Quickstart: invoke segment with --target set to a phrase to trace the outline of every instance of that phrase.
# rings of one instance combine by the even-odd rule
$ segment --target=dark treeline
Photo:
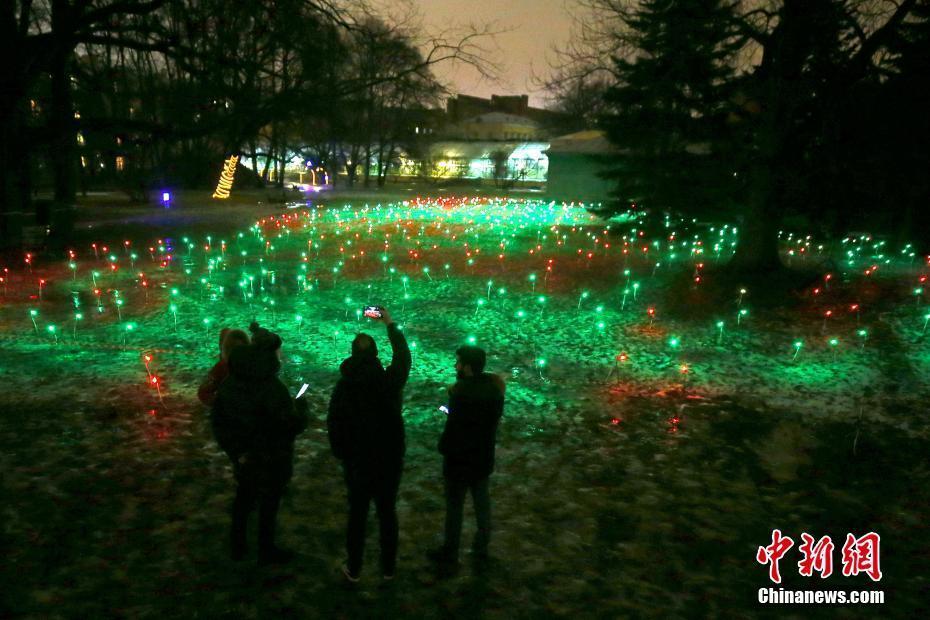
[[[362,0],[252,0],[244,3],[215,0],[13,0],[0,3],[0,38],[5,49],[5,69],[0,74],[0,247],[12,248],[21,243],[23,221],[37,207],[48,208],[53,242],[65,243],[71,231],[76,194],[89,188],[121,189],[136,200],[159,188],[208,187],[218,176],[224,158],[234,153],[243,155],[236,184],[281,182],[287,160],[297,156],[329,170],[349,169],[349,182],[383,183],[402,146],[415,151],[414,126],[443,90],[430,71],[433,64],[454,59],[488,71],[477,44],[485,33],[475,30],[426,38],[417,30],[415,13],[389,17],[376,15]],[[52,201],[35,199],[39,189],[54,191]],[[370,162],[382,162],[375,178],[370,178]]]
[[[562,51],[562,66],[552,85],[563,110],[596,99],[596,113],[587,117],[588,126],[601,126],[617,149],[616,163],[609,174],[617,183],[617,209],[625,210],[632,202],[654,211],[672,211],[702,218],[725,219],[742,226],[737,254],[728,268],[735,273],[765,273],[781,268],[777,252],[777,233],[782,226],[803,227],[816,234],[838,236],[854,230],[881,233],[930,251],[930,155],[926,145],[930,139],[930,1],[924,0],[628,0],[580,0],[598,18],[582,23],[573,47]]]

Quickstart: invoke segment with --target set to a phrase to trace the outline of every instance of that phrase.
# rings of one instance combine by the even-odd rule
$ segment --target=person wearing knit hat
[[[257,503],[259,511],[258,546],[258,564],[274,564],[287,562],[293,554],[275,545],[275,524],[280,501],[293,472],[294,444],[296,437],[307,427],[307,406],[305,398],[293,399],[277,375],[280,365],[281,338],[253,322],[248,329],[252,334],[251,344],[235,348],[229,356],[229,376],[220,386],[211,414],[212,427],[217,441],[230,458],[237,487],[232,509],[231,554],[234,560],[242,559],[246,552],[247,519]]]

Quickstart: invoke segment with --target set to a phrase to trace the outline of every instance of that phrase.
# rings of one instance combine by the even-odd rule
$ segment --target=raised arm
[[[392,350],[392,360],[386,371],[390,384],[397,388],[402,388],[408,379],[412,364],[410,351],[405,337],[391,317],[386,308],[382,308],[382,316],[379,320],[385,323]]]

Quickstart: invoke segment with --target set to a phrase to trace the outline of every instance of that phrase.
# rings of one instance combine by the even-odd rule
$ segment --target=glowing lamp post
[[[721,320],[716,322],[716,327],[718,332],[717,343],[718,345],[722,343],[725,325],[724,321]]]
[[[38,331],[37,324],[35,319],[38,315],[38,311],[33,309],[29,311],[30,318],[34,326],[34,328],[36,335],[38,335]]]
[[[792,361],[794,361],[797,357],[800,351],[803,346],[803,341],[799,340],[797,340],[793,342],[794,352],[792,357]]]

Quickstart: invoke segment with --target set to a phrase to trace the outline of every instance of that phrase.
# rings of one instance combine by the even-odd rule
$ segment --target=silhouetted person
[[[493,470],[497,426],[503,412],[505,385],[498,375],[483,372],[487,356],[482,349],[472,346],[462,346],[456,352],[456,368],[457,381],[449,390],[448,416],[439,444],[439,450],[443,457],[446,507],[444,544],[429,554],[432,560],[454,566],[458,561],[465,495],[471,491],[477,525],[477,529],[472,547],[473,558],[480,560],[487,558],[491,527],[491,512],[489,490],[489,477]]]
[[[260,564],[282,563],[290,559],[291,553],[277,547],[274,542],[276,517],[282,495],[292,474],[294,440],[307,426],[306,402],[301,398],[295,404],[286,387],[278,378],[281,338],[253,323],[249,329],[253,333],[251,345],[233,349],[229,361],[230,376],[220,386],[212,411],[211,419],[215,437],[232,462],[237,489],[232,509],[231,554],[234,560],[242,559],[247,551],[246,538],[248,517],[257,502],[259,507],[258,560]]]
[[[199,399],[204,405],[212,406],[216,398],[217,393],[221,384],[229,376],[229,368],[228,363],[230,355],[233,349],[239,346],[247,346],[249,342],[249,337],[243,330],[223,328],[220,333],[219,343],[220,347],[220,359],[209,371],[207,376],[203,383],[199,386],[197,394]]]
[[[341,376],[331,398],[327,422],[331,447],[334,454],[342,463],[348,493],[349,513],[346,539],[347,563],[342,569],[349,582],[357,582],[361,570],[369,505],[374,499],[380,526],[381,567],[383,578],[390,579],[395,573],[398,536],[398,525],[395,506],[402,471],[405,448],[404,425],[402,415],[402,391],[410,373],[411,357],[406,340],[386,310],[382,309],[381,321],[385,323],[392,350],[392,361],[386,369],[382,366],[374,339],[365,333],[358,334],[352,342],[351,356],[340,365]]]

